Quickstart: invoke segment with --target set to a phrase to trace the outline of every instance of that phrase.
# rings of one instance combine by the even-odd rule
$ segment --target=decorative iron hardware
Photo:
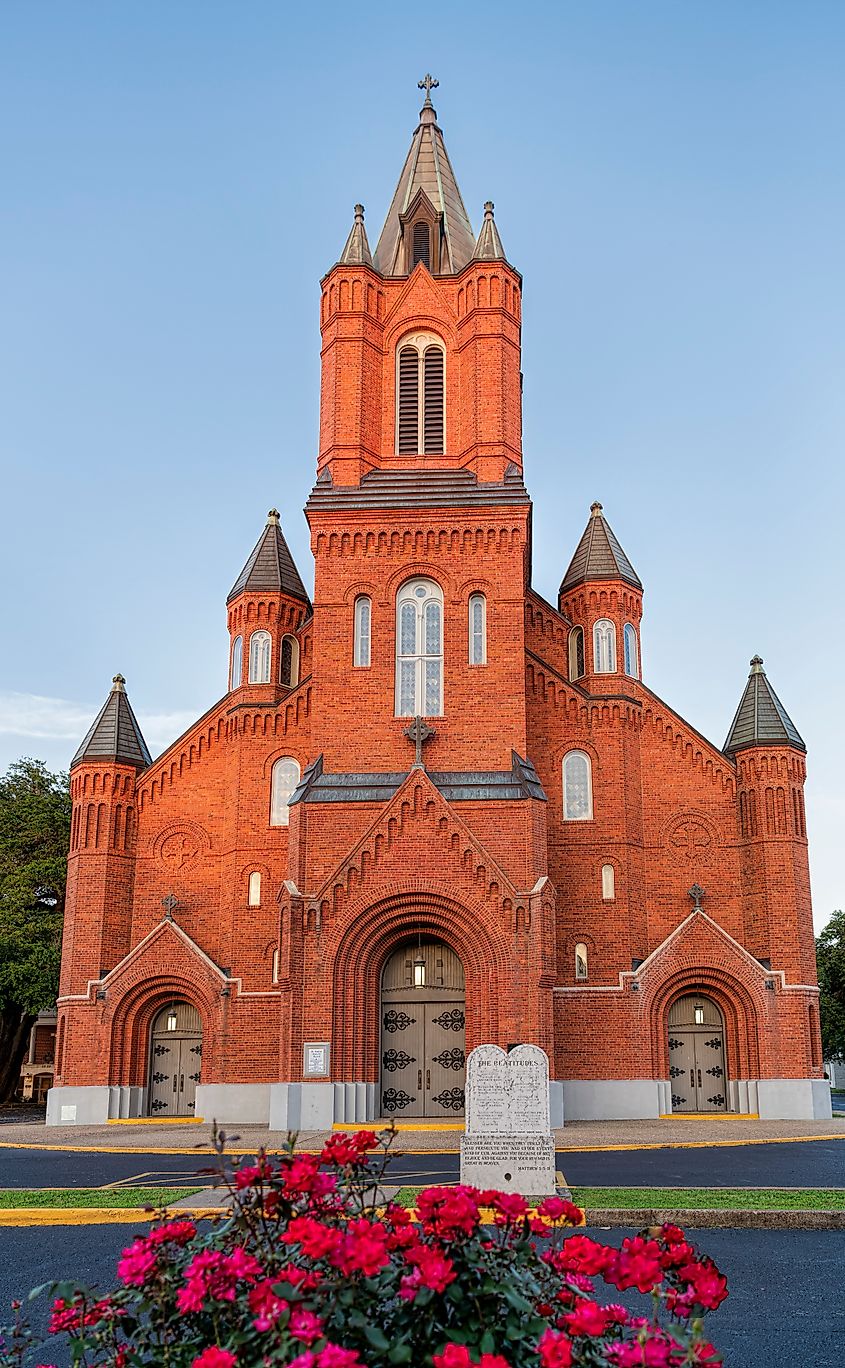
[[[710,1040],[705,1041],[704,1043],[707,1047],[715,1049],[722,1047],[722,1041],[721,1037],[715,1037]]]
[[[445,1089],[432,1100],[446,1109],[450,1109],[457,1112],[464,1110],[465,1100],[465,1093],[463,1088],[453,1087],[450,1089]]]
[[[167,1108],[167,1102],[156,1098],[151,1104],[151,1111],[157,1111]]]
[[[685,1071],[679,1067],[675,1066],[670,1066],[669,1071],[670,1078],[674,1078],[679,1076]]]
[[[199,1070],[197,1072],[189,1075],[189,1080],[198,1083],[200,1080],[201,1074]]]
[[[384,1052],[382,1061],[384,1069],[391,1072],[403,1069],[413,1062],[416,1062],[415,1057],[411,1056],[403,1050],[389,1049]]]
[[[190,1048],[190,1053],[197,1055],[199,1058],[202,1054],[202,1044],[200,1043]]]
[[[444,1068],[451,1070],[459,1070],[463,1068],[465,1063],[465,1052],[457,1046],[449,1050],[444,1049],[441,1053],[433,1057],[433,1062],[440,1065]]]
[[[389,1113],[403,1109],[410,1103],[416,1100],[415,1097],[408,1095],[403,1089],[397,1089],[391,1088],[384,1091],[382,1095],[382,1101],[383,1109]]]
[[[716,1106],[723,1107],[725,1104],[725,1098],[721,1093],[707,1099],[708,1102]]]
[[[167,1077],[167,1074],[157,1071],[153,1073],[152,1078],[153,1083],[159,1084],[165,1081]]]
[[[445,1030],[459,1031],[463,1029],[465,1022],[465,1013],[458,1008],[454,1008],[449,1012],[445,1011],[433,1019],[433,1024],[440,1026]]]
[[[159,1044],[154,1046],[153,1053],[155,1057],[159,1057],[170,1052],[170,1047]]]
[[[718,1078],[722,1077],[723,1071],[720,1066],[715,1066],[712,1068],[706,1069],[706,1074],[713,1077]]]
[[[385,1029],[390,1033],[394,1033],[398,1031],[407,1029],[408,1025],[415,1024],[415,1019],[404,1012],[391,1008],[384,1015],[383,1022]]]
[[[684,1042],[681,1040],[671,1037],[670,1036],[668,1043],[670,1051],[682,1046]]]
[[[683,1096],[672,1094],[671,1099],[673,1108],[681,1105],[686,1102],[687,1099]]]

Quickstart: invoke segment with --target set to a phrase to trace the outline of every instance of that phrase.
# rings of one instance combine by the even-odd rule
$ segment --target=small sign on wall
[[[326,1077],[329,1073],[330,1047],[329,1042],[305,1042],[303,1046],[303,1076],[307,1078],[312,1077]]]

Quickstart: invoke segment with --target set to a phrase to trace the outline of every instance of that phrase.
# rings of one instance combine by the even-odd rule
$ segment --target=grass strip
[[[127,1187],[104,1189],[0,1189],[0,1210],[34,1208],[122,1208],[142,1208],[147,1206],[158,1207],[171,1204],[181,1198],[192,1196],[203,1189],[198,1187],[178,1188]]]
[[[582,1208],[646,1210],[657,1208],[699,1210],[767,1210],[834,1211],[845,1210],[845,1189],[734,1189],[670,1188],[617,1188],[577,1187],[572,1189],[572,1200]],[[398,1190],[394,1199],[401,1206],[412,1208],[422,1188],[408,1186]],[[532,1199],[533,1206],[541,1199]]]

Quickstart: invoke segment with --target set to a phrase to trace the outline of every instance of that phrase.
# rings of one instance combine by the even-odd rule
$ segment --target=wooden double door
[[[686,995],[673,1004],[669,1014],[669,1070],[673,1112],[723,1112],[727,1110],[727,1085],[723,1019],[720,1010],[712,1000],[702,995]]]
[[[154,1020],[151,1041],[148,1083],[148,1111],[151,1116],[194,1116],[196,1087],[201,1075],[202,1041],[201,1021],[196,1009],[186,1003],[176,1003],[161,1011]]]
[[[462,966],[456,954],[442,942],[429,941],[399,948],[389,959],[383,972],[381,1010],[381,1115],[398,1120],[421,1117],[453,1119],[463,1117],[465,1101],[465,998]]]

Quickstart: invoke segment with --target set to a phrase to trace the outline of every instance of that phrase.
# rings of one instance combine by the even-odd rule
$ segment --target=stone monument
[[[548,1056],[541,1048],[530,1044],[520,1045],[508,1052],[493,1044],[477,1046],[467,1057],[466,1092],[466,1132],[461,1141],[460,1183],[530,1195],[552,1195],[555,1191],[555,1147],[550,1125]]]

